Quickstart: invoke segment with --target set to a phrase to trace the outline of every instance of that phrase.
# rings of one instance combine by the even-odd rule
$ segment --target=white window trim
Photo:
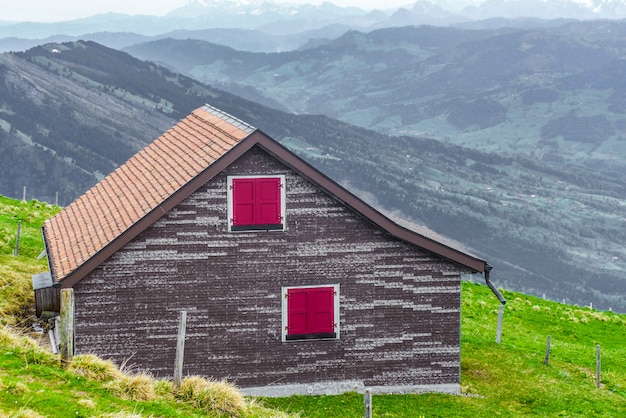
[[[340,340],[340,285],[338,284],[318,284],[294,286],[281,286],[282,317],[281,336],[282,342],[286,342],[290,343],[294,342],[328,340]],[[331,338],[307,339],[291,340],[287,340],[288,308],[288,290],[300,288],[320,288],[323,287],[333,287],[335,295],[333,302],[334,302],[334,317],[336,338]]]
[[[232,185],[233,179],[260,178],[279,178],[281,183],[283,186],[281,192],[281,214],[283,222],[283,228],[281,229],[270,230],[269,232],[274,231],[283,231],[287,230],[286,215],[286,190],[285,175],[236,175],[227,177],[227,216],[228,232],[250,232],[256,230],[242,231],[232,231],[233,205],[233,200]]]

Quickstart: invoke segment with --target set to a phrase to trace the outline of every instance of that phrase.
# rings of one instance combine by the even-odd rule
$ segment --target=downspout
[[[485,263],[484,274],[486,283],[493,293],[498,299],[501,303],[503,305],[505,305],[507,301],[494,285],[492,283],[490,280],[490,272],[492,269],[494,267],[487,263]]]

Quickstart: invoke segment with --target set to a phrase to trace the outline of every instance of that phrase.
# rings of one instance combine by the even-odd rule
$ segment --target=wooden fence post
[[[175,389],[179,389],[182,379],[182,374],[184,359],[184,349],[185,341],[186,327],[187,311],[181,311],[180,313],[178,331],[175,358],[174,372],[173,385]]]
[[[15,248],[13,254],[13,256],[18,256],[19,254],[19,246],[21,231],[21,220],[18,221],[17,231]]]
[[[504,305],[503,307],[502,303],[499,307],[498,312],[497,330],[496,333],[496,343],[500,345],[502,332],[503,310]]]
[[[596,344],[596,384],[597,388],[600,388],[601,380],[601,348],[600,344]]]
[[[372,396],[371,389],[366,389],[364,395],[364,418],[372,418]]]
[[[62,367],[67,367],[71,363],[74,352],[74,290],[70,288],[68,289],[61,289],[60,294],[60,342],[61,364]]]
[[[552,336],[548,335],[546,349],[545,357],[544,361],[544,365],[546,365],[546,367],[549,363],[550,351],[551,341],[551,337]]]

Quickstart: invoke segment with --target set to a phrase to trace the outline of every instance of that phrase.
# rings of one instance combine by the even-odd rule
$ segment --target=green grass
[[[463,286],[461,380],[463,396],[436,394],[406,395],[373,395],[373,417],[436,417],[519,416],[618,417],[626,414],[626,316],[547,301],[518,293],[503,291],[508,303],[505,308],[502,343],[495,343],[498,302],[486,286],[467,282]],[[59,357],[46,351],[47,340],[38,336],[24,337],[14,330],[31,325],[34,308],[31,275],[46,270],[46,262],[36,258],[43,249],[40,232],[41,223],[60,209],[40,202],[21,202],[0,197],[0,417],[184,417],[221,416],[207,402],[213,394],[200,387],[192,397],[186,392],[176,393],[168,381],[147,381],[144,376],[128,375],[121,377],[106,364],[100,364],[89,358],[81,358],[73,371],[59,368]],[[241,412],[241,417],[358,417],[363,415],[363,397],[355,392],[337,396],[296,396],[284,398],[246,398],[246,412]],[[602,352],[601,385],[596,388],[595,371],[596,344],[600,344]],[[22,236],[19,257],[12,256],[18,220],[22,220]],[[552,340],[549,366],[543,365],[548,334]]]
[[[31,284],[31,275],[48,270],[46,258],[36,259],[44,248],[40,229],[44,221],[58,212],[60,208],[44,203],[36,201],[25,202],[11,199],[0,196],[0,325],[13,324],[19,324],[34,314],[34,297]],[[21,222],[18,255],[14,256],[19,221]]]
[[[119,377],[103,380],[86,378],[78,371],[66,370],[59,367],[59,358],[45,350],[31,338],[21,336],[7,328],[0,329],[0,417],[69,417],[104,417],[113,414],[117,416],[166,417],[209,417],[238,416],[243,418],[262,417],[279,417],[288,415],[264,407],[261,402],[251,399],[244,400],[237,392],[225,392],[230,387],[219,382],[208,382],[207,385],[217,385],[227,388],[213,393],[213,404],[206,404],[206,391],[201,402],[173,389],[170,382],[156,380],[144,374],[123,374]],[[221,413],[222,409],[230,411],[230,415]],[[236,403],[230,402],[231,397],[235,399]]]
[[[502,344],[495,344],[498,302],[486,286],[467,282],[463,286],[461,384],[463,396],[436,394],[408,395],[373,395],[373,417],[433,417],[526,416],[611,417],[626,416],[626,316],[552,302],[513,292],[503,292],[508,301],[504,312]],[[338,396],[265,399],[266,405],[312,417],[327,417],[332,410],[335,417],[355,417],[363,414],[363,398],[358,393]],[[601,386],[597,389],[595,370],[596,344],[601,344]],[[549,364],[544,365],[548,335],[552,336]]]

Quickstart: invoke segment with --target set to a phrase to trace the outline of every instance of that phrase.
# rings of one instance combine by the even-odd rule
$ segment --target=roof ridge
[[[225,121],[249,134],[256,130],[257,128],[239,119],[232,115],[212,106],[208,104],[206,104],[200,108],[224,121]]]

